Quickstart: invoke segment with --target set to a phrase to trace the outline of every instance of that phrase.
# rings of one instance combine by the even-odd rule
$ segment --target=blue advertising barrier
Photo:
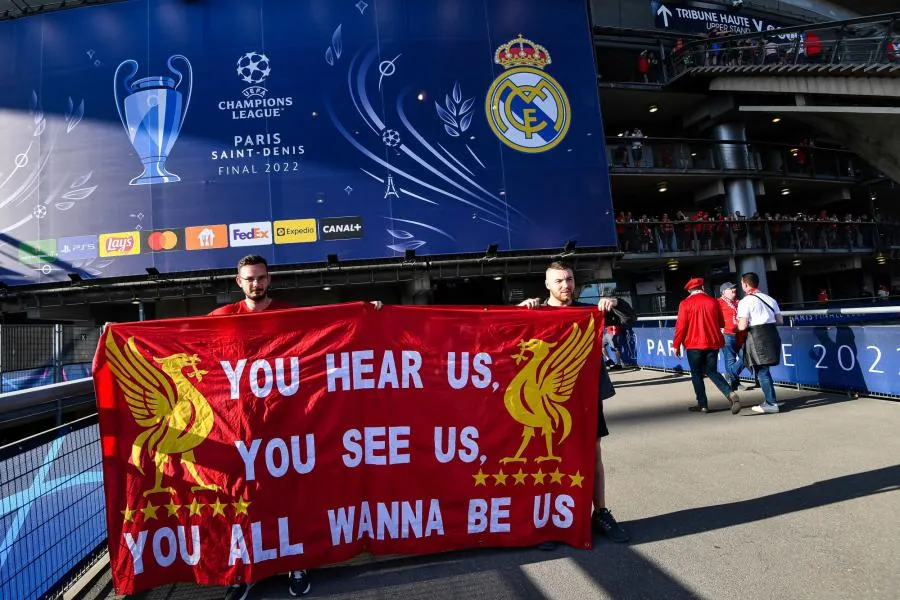
[[[844,390],[900,396],[900,330],[895,326],[869,326],[863,327],[779,327],[782,344],[781,363],[771,369],[772,378],[779,383],[804,385],[836,390]],[[680,368],[689,373],[689,367],[684,354],[681,359],[675,358],[673,345],[674,327],[651,327],[639,326],[632,329],[635,352],[635,361],[638,366],[669,370]],[[721,351],[718,362],[720,372],[725,372]],[[746,370],[742,376],[750,375]]]
[[[105,502],[103,492],[99,434],[95,415],[72,424],[40,435],[25,441],[0,448],[0,599],[37,599],[56,587],[62,578],[106,542]]]
[[[583,247],[615,247],[614,224],[587,2],[578,0],[488,0],[456,0],[448,2],[297,0],[287,2],[228,0],[189,3],[182,0],[127,0],[0,22],[0,182],[0,242],[10,250],[0,254],[0,281],[10,285],[68,282],[67,272],[88,279],[144,274],[149,266],[165,273],[231,268],[244,254],[259,254],[275,265],[325,263],[329,254],[345,260],[402,258],[411,249],[420,256],[479,253],[495,243],[500,251],[560,248],[571,239]]]

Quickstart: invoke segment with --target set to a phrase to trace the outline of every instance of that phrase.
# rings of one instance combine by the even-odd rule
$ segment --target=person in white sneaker
[[[764,414],[779,413],[779,408],[776,402],[774,384],[769,371],[771,366],[779,364],[781,355],[781,341],[776,327],[784,322],[778,303],[771,297],[758,290],[759,278],[756,273],[748,272],[741,276],[741,285],[745,295],[737,305],[738,331],[749,331],[745,347],[745,364],[754,369],[764,396],[764,402],[751,408],[754,413]]]

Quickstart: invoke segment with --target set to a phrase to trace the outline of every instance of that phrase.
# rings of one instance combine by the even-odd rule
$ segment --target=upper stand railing
[[[764,68],[751,71],[776,72],[783,70],[799,70],[796,65],[804,65],[801,70],[817,70],[815,66],[845,66],[870,67],[870,71],[900,71],[900,12],[890,13],[847,20],[774,29],[759,33],[731,35],[726,31],[710,31],[704,39],[675,45],[666,60],[666,73],[670,81],[686,73],[719,72],[723,66],[738,71],[750,71],[742,67],[760,66]]]

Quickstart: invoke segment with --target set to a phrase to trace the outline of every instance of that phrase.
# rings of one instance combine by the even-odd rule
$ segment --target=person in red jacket
[[[742,350],[747,333],[738,330],[736,290],[736,284],[729,282],[720,285],[720,295],[718,301],[724,322],[723,330],[724,342],[723,351],[725,367],[725,377],[729,382],[733,391],[738,391],[740,384],[740,374],[743,369],[743,354]],[[736,413],[740,411],[740,404],[734,404],[731,410]]]
[[[707,376],[731,404],[733,414],[735,403],[740,408],[740,399],[717,370],[717,359],[719,350],[724,344],[723,334],[724,320],[717,300],[706,294],[703,288],[704,282],[703,278],[692,278],[685,286],[685,290],[689,292],[689,297],[680,303],[676,322],[674,341],[675,355],[680,359],[682,345],[686,349],[687,357],[691,372],[691,377],[698,405],[689,407],[690,411],[708,413],[708,402],[703,377]]]

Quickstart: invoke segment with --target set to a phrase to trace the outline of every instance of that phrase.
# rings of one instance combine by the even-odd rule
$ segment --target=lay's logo
[[[136,255],[140,253],[140,232],[136,231],[130,231],[128,232],[121,232],[104,234],[100,234],[99,239],[99,253],[101,257],[114,257],[130,255]]]

